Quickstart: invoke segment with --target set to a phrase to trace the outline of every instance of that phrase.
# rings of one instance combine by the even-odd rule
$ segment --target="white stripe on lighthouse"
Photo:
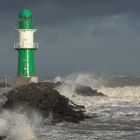
[[[19,48],[35,48],[34,43],[34,32],[37,30],[35,29],[18,29],[19,33],[19,40],[20,44],[19,42]]]

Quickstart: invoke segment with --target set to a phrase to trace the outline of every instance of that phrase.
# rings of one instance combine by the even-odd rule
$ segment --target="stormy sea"
[[[133,140],[140,140],[140,77],[136,76],[98,76],[93,74],[81,73],[75,73],[67,76],[58,76],[49,80],[44,80],[44,82],[48,81],[59,82],[64,82],[59,86],[57,86],[56,89],[59,93],[67,97],[71,100],[76,104],[85,106],[85,113],[92,117],[84,120],[78,123],[64,122],[66,121],[53,124],[50,123],[51,115],[44,119],[38,110],[32,109],[22,111],[20,107],[18,107],[14,110],[1,109],[0,114],[0,133],[1,139],[6,140]],[[77,94],[75,89],[77,85],[81,85],[90,87],[104,94],[106,96],[90,96],[89,93]],[[2,88],[0,90],[1,95],[9,91],[12,87],[8,87]],[[4,98],[0,98],[0,103],[3,104],[6,99]]]

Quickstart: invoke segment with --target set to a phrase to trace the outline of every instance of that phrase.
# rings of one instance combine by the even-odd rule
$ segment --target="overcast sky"
[[[35,53],[36,61],[37,75],[43,76],[64,75],[70,73],[81,71],[89,71],[94,73],[106,75],[110,74],[129,75],[140,75],[140,0],[1,0],[0,3],[0,75],[8,75],[15,76],[17,72],[17,52],[13,49],[13,44],[18,41],[18,33],[16,30],[19,10],[24,9],[31,9],[34,17],[34,25],[38,30],[35,36],[35,41],[39,43],[39,48]]]

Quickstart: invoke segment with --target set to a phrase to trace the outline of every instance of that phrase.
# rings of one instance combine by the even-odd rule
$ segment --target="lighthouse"
[[[18,68],[17,73],[16,84],[19,85],[27,84],[33,82],[38,82],[38,77],[36,76],[35,67],[35,63],[34,56],[35,52],[38,48],[38,43],[34,43],[34,34],[37,30],[33,28],[33,22],[32,17],[33,19],[32,12],[30,10],[26,9],[19,11],[18,25],[18,29],[17,30],[19,34],[19,42],[17,43],[15,43],[14,48],[17,50],[18,54]]]

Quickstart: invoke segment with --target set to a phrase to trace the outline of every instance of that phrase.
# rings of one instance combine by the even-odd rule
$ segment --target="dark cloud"
[[[49,5],[50,6],[51,5],[55,6],[50,9],[56,11],[58,7],[62,9],[58,11],[57,12],[58,15],[60,13],[67,14],[67,9],[69,12],[70,10],[72,15],[77,13],[74,12],[79,12],[76,14],[80,14],[84,16],[86,13],[92,15],[96,15],[112,14],[113,12],[117,13],[122,12],[133,12],[140,11],[139,9],[140,5],[140,1],[138,0],[39,0],[11,0],[13,1],[6,0],[2,0],[1,2],[0,9],[5,11],[12,10],[14,11],[23,8],[33,8],[35,7],[40,9],[40,12],[48,9],[50,10]]]
[[[42,4],[38,5],[35,6],[34,11],[37,16],[36,18],[41,19],[41,18],[45,20],[44,21],[43,23],[53,24],[61,22],[72,22],[75,20],[87,20],[88,18],[92,18],[94,17],[111,15],[116,14],[127,13],[136,15],[140,13],[140,1],[138,0],[133,0],[135,1],[129,0],[106,0],[50,0],[42,2]],[[43,15],[42,17],[39,15]],[[47,20],[44,19],[45,17]]]
[[[15,29],[16,29],[18,14],[19,10],[24,8],[28,8],[33,11],[35,27],[36,27],[40,30],[37,31],[35,40],[39,43],[39,49],[36,53],[37,70],[39,75],[53,75],[69,73],[81,70],[93,71],[101,73],[135,74],[140,74],[139,70],[140,68],[139,60],[140,58],[139,54],[140,50],[139,48],[140,40],[139,42],[140,34],[140,21],[139,17],[140,11],[140,0],[39,0],[2,0],[0,6],[0,40],[1,44],[0,49],[0,68],[1,66],[0,75],[10,74],[8,75],[16,75],[17,63],[17,54],[13,47],[14,42],[18,42],[18,34]]]
[[[13,11],[18,10],[22,8],[26,8],[30,7],[30,8],[35,6],[36,5],[45,1],[46,0],[37,1],[39,0],[11,0],[13,1],[5,0],[1,0],[1,2],[0,7],[1,11],[11,11],[12,10]]]

